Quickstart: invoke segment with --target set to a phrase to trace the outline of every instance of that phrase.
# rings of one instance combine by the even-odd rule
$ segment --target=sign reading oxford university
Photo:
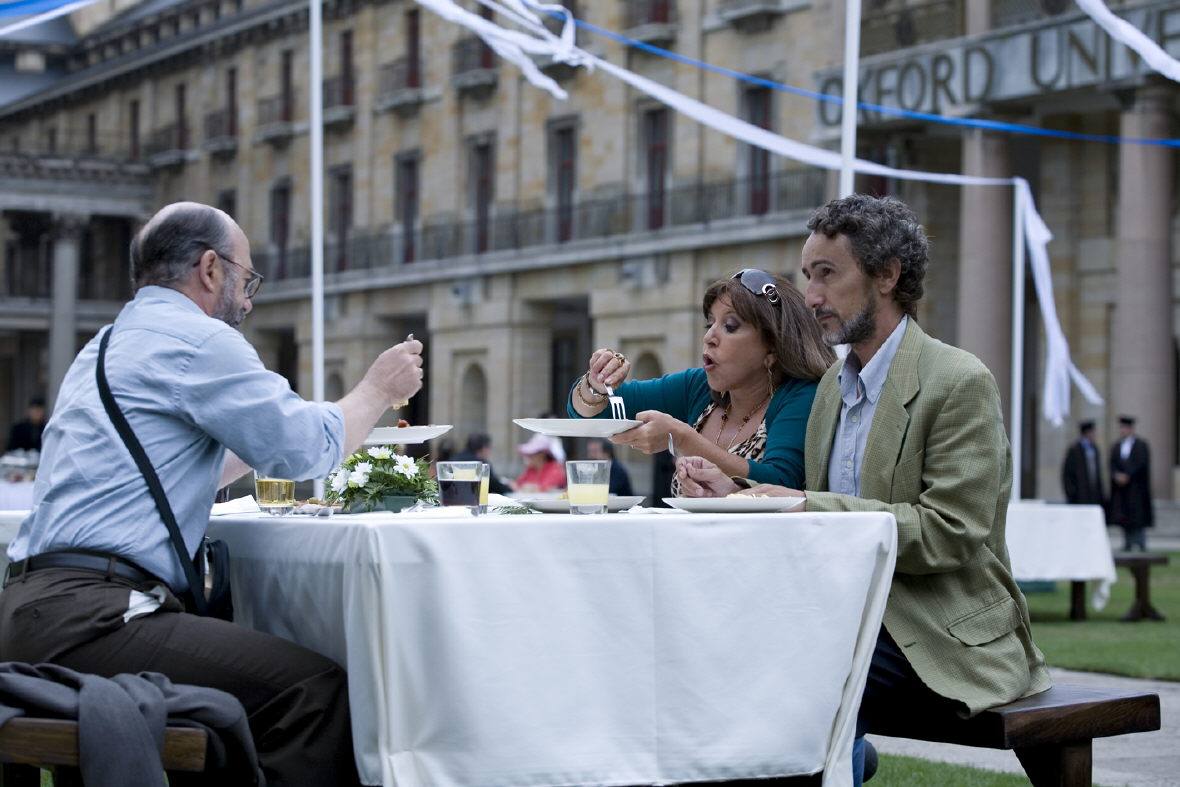
[[[1128,85],[1139,81],[1148,70],[1135,53],[1115,41],[1086,16],[1077,14],[1016,27],[1011,27],[976,36],[939,41],[861,60],[860,100],[865,103],[951,116],[970,114],[982,104],[1024,98],[1085,87]],[[1180,3],[1173,0],[1120,9],[1120,16],[1150,37],[1173,57],[1180,57]],[[817,74],[818,90],[829,95],[842,94],[842,74],[835,69]],[[818,111],[821,129],[837,127],[841,124],[841,104],[819,102]],[[860,124],[869,125],[890,121],[890,116],[862,109]]]

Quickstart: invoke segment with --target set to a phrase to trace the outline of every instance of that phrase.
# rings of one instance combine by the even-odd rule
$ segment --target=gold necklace
[[[752,417],[769,403],[773,395],[773,388],[766,398],[743,418],[741,424],[735,432],[725,450],[730,451]],[[730,410],[732,406],[732,401],[727,403],[722,412],[721,419],[717,434],[713,442],[720,447],[720,442],[725,426],[729,419]]]

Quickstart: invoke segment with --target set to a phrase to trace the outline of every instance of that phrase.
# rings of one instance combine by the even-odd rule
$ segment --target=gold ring
[[[613,356],[621,363],[626,363],[627,361],[626,357],[622,354],[618,352],[613,352]]]

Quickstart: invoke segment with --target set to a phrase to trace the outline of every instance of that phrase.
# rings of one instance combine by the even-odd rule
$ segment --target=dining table
[[[1070,619],[1085,619],[1084,583],[1093,582],[1090,601],[1094,609],[1101,610],[1108,601],[1112,584],[1117,580],[1117,574],[1107,530],[1104,510],[1100,506],[1061,504],[1032,500],[1010,502],[1006,519],[1006,540],[1014,578],[1020,581],[1070,581],[1073,585]]]
[[[416,512],[321,516],[234,514],[211,517],[209,535],[229,543],[236,622],[297,642],[335,660],[347,669],[356,759],[363,783],[402,787],[610,785],[670,784],[816,774],[828,785],[849,785],[855,716],[888,595],[896,553],[896,526],[892,515],[876,513],[655,513],[652,509],[601,515],[540,514],[472,516],[467,510],[437,509]]]

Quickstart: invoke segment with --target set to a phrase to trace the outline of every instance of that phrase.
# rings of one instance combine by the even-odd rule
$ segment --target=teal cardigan
[[[787,378],[777,388],[766,410],[767,444],[761,461],[750,461],[748,477],[756,482],[780,485],[793,489],[802,489],[804,481],[804,442],[808,419],[818,383]],[[712,400],[705,372],[702,368],[693,368],[650,380],[626,382],[615,389],[615,393],[623,398],[628,418],[643,410],[660,411],[690,425],[694,424]],[[569,417],[581,417],[572,406],[573,387],[566,402]],[[610,410],[605,408],[596,417],[607,418]]]

